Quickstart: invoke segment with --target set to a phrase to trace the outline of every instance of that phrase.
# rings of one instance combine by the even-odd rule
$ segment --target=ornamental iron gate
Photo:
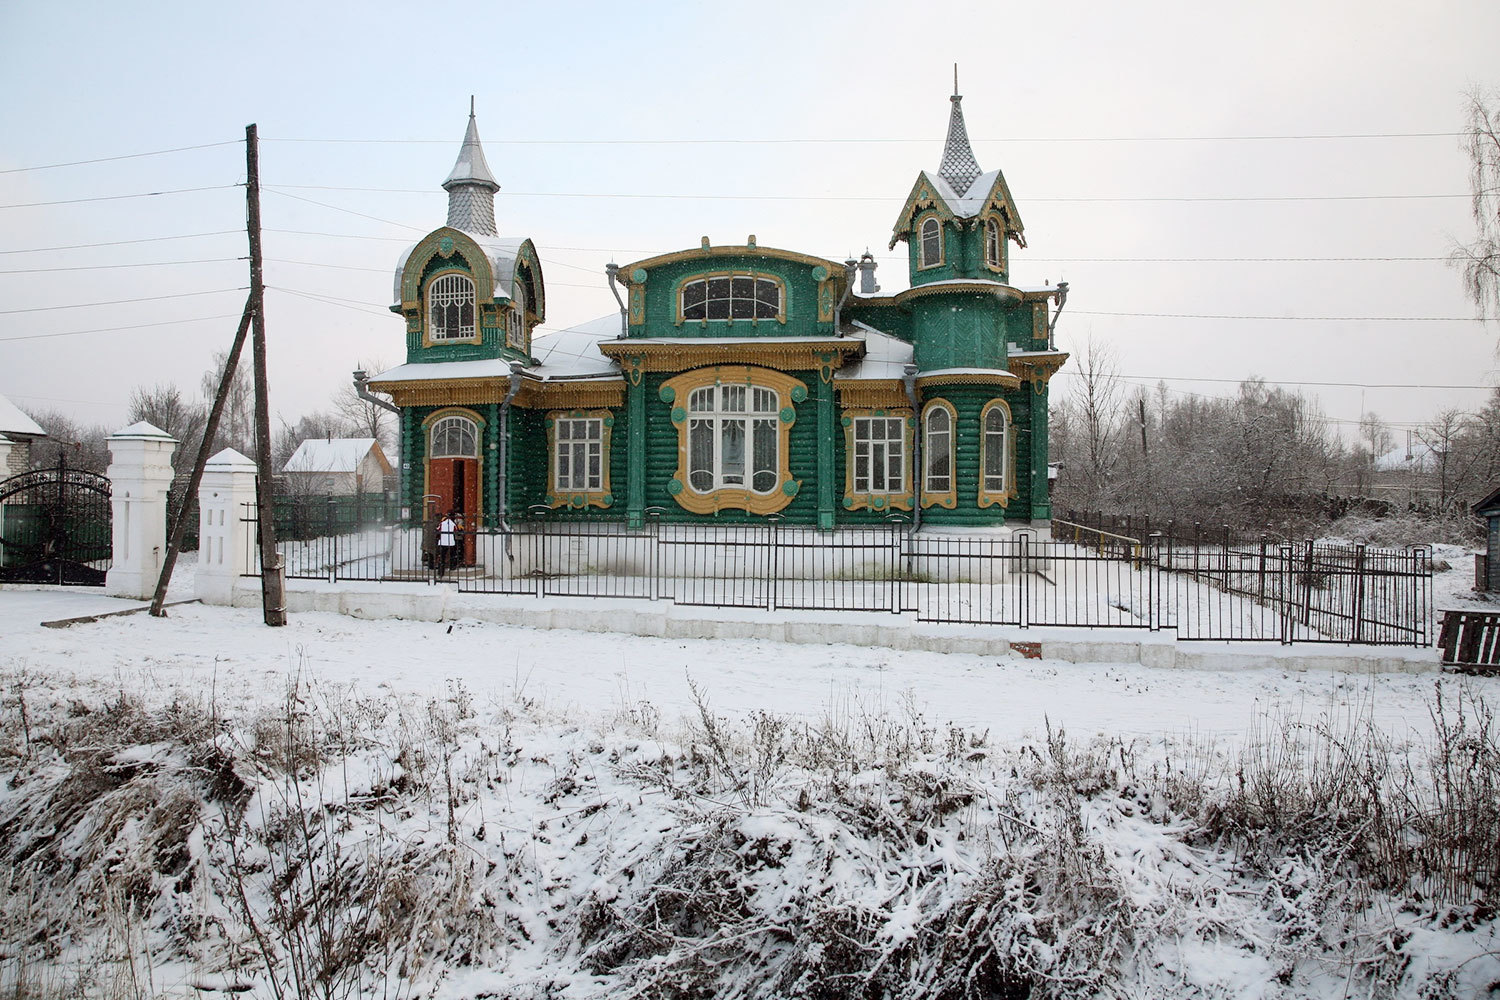
[[[0,581],[102,587],[112,559],[111,486],[106,476],[67,467],[65,462],[55,468],[31,471],[0,481]]]

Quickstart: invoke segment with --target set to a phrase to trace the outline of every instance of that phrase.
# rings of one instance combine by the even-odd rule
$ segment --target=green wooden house
[[[443,185],[449,194],[448,222],[407,249],[396,269],[394,311],[406,320],[406,363],[369,380],[400,407],[402,501],[413,513],[462,509],[470,525],[497,525],[540,506],[565,517],[614,519],[636,527],[653,511],[667,521],[732,523],[777,516],[787,523],[831,529],[904,517],[919,526],[1030,527],[1045,533],[1050,519],[1047,425],[1049,381],[1067,357],[1052,348],[1051,323],[1067,287],[1022,288],[1010,283],[1010,248],[1026,246],[1021,218],[1000,170],[981,171],[967,137],[959,95],[954,94],[941,164],[919,173],[893,226],[890,245],[907,245],[910,288],[881,295],[872,257],[841,262],[759,245],[753,236],[736,245],[701,245],[607,270],[621,312],[565,331],[533,336],[546,314],[544,269],[530,239],[497,236],[493,196],[499,188],[486,162],[472,112],[457,164]]]

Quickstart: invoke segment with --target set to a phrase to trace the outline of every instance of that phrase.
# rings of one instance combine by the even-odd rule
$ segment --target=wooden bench
[[[1500,674],[1500,612],[1491,612],[1464,610],[1444,610],[1438,643],[1442,651],[1443,668],[1460,672],[1482,674]]]

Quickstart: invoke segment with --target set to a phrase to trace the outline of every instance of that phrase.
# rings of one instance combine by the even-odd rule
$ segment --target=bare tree
[[[334,395],[332,402],[335,409],[355,436],[372,437],[381,443],[383,449],[388,449],[391,442],[387,438],[388,429],[393,426],[392,413],[359,397],[351,381],[342,386]],[[383,359],[371,359],[358,364],[355,368],[376,374],[390,367]]]
[[[1111,477],[1120,456],[1116,446],[1120,425],[1118,406],[1120,386],[1113,350],[1090,338],[1074,372],[1071,404],[1077,412],[1077,434],[1082,468],[1075,471],[1083,502],[1088,506],[1099,506],[1108,495]]]
[[[1471,210],[1477,229],[1475,241],[1456,247],[1449,260],[1461,271],[1466,292],[1483,318],[1500,318],[1500,94],[1487,94],[1477,89],[1468,96],[1468,120],[1463,133],[1470,164]]]
[[[1458,409],[1446,409],[1441,411],[1428,423],[1417,431],[1417,437],[1428,450],[1431,457],[1430,475],[1438,512],[1447,513],[1455,506],[1456,500],[1464,495],[1475,458],[1463,445],[1472,418]]]
[[[26,413],[46,432],[47,438],[35,442],[31,448],[30,465],[32,469],[52,467],[64,458],[70,467],[103,474],[111,461],[107,441],[108,431],[101,425],[87,426],[79,423],[76,419],[57,410],[33,410],[25,409]]]
[[[196,454],[208,415],[205,408],[186,399],[175,385],[168,383],[159,383],[152,387],[138,386],[132,391],[129,403],[129,420],[133,422],[145,421],[166,432],[179,441],[175,454],[191,456]]]
[[[215,436],[214,451],[232,448],[247,456],[253,456],[255,447],[254,410],[254,389],[248,361],[242,359],[235,372]],[[202,374],[200,388],[205,399],[212,401],[216,396],[228,356],[227,350],[214,353],[212,365]]]

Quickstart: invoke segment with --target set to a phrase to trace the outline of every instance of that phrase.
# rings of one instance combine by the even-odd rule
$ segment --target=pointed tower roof
[[[982,171],[972,151],[967,133],[961,106],[962,96],[958,93],[957,80],[957,70],[955,66],[955,88],[950,100],[952,105],[948,130],[938,176],[945,180],[955,192],[962,194],[968,191],[973,182],[981,175]]]
[[[494,213],[494,194],[500,187],[489,169],[478,133],[472,98],[471,111],[465,136],[455,166],[441,186],[449,193],[447,226],[473,234],[484,236],[497,236]]]

